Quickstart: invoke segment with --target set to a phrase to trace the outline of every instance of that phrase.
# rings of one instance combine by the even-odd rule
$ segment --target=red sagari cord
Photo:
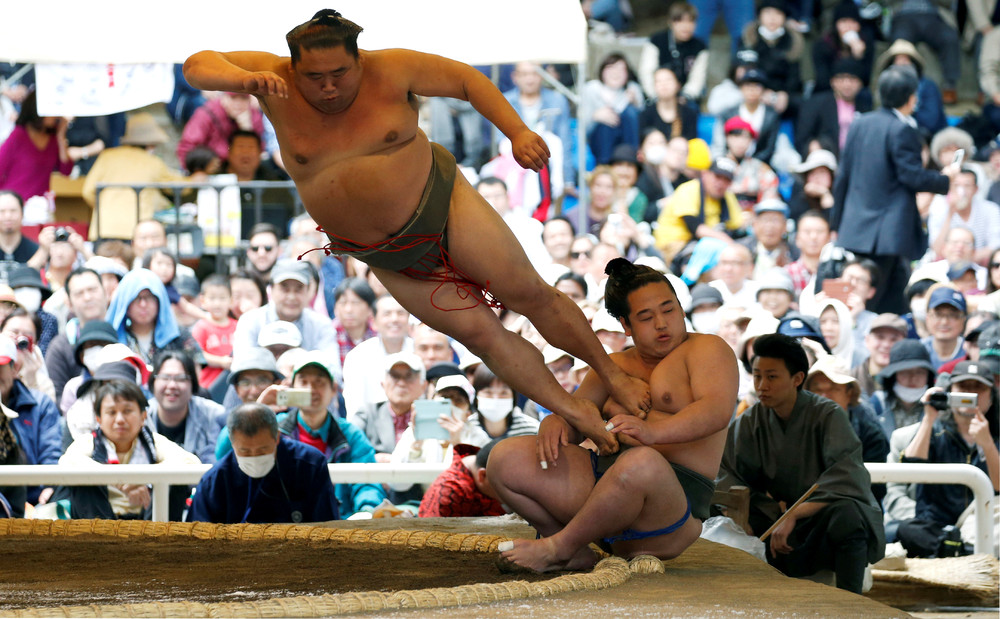
[[[497,309],[503,309],[503,305],[489,290],[489,280],[483,286],[475,282],[455,266],[446,249],[442,246],[439,235],[403,234],[369,245],[362,244],[329,232],[318,226],[316,230],[326,235],[331,241],[324,246],[312,249],[299,256],[301,260],[308,252],[322,250],[327,256],[335,253],[348,254],[354,252],[373,250],[388,253],[404,251],[428,242],[434,243],[439,251],[426,254],[414,265],[396,272],[419,281],[436,282],[440,284],[431,295],[431,302],[434,307],[442,311],[453,311],[471,309],[481,304]],[[454,284],[461,299],[472,299],[472,304],[466,307],[452,308],[443,308],[434,303],[433,295],[446,284]]]

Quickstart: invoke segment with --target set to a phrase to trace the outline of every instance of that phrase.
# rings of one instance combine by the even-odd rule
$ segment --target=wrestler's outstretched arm
[[[542,138],[527,127],[510,104],[492,82],[478,70],[464,63],[439,56],[410,50],[396,49],[383,52],[408,80],[408,90],[418,95],[448,97],[469,101],[478,112],[493,124],[511,140],[515,159],[522,167],[537,171],[546,165],[550,154],[547,146]]]
[[[237,52],[221,52],[206,50],[194,54],[185,61],[183,71],[186,80],[193,86],[202,90],[211,90],[244,93],[259,96],[276,96],[288,98],[288,86],[284,79],[277,74],[283,61],[282,57],[266,52],[243,51]]]
[[[690,351],[686,362],[689,373],[692,402],[673,415],[657,417],[655,421],[646,421],[630,415],[616,415],[609,422],[612,433],[630,437],[646,445],[668,444],[692,442],[709,436],[727,427],[735,410],[739,380],[735,356],[726,342],[717,336],[704,335],[698,338],[697,345]],[[655,382],[656,376],[655,369],[652,377]]]

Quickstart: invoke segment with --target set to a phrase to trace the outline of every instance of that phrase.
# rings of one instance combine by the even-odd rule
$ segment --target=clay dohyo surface
[[[0,556],[4,567],[0,571],[0,612],[21,608],[148,602],[246,602],[270,598],[366,591],[391,591],[522,580],[531,581],[549,579],[554,575],[504,574],[495,566],[496,553],[454,552],[434,548],[414,549],[374,544],[288,540],[239,541],[180,538],[133,538],[126,540],[88,534],[70,538],[43,538],[13,535],[0,537]]]

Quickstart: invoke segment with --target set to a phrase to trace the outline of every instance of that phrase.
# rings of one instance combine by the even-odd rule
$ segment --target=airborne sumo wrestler
[[[597,557],[588,544],[595,541],[617,556],[628,558],[648,553],[664,560],[678,556],[701,535],[701,521],[707,517],[730,422],[737,400],[738,374],[735,356],[726,342],[713,334],[686,333],[682,309],[670,284],[660,272],[618,258],[607,264],[608,281],[605,295],[607,311],[619,320],[636,345],[610,358],[630,375],[646,380],[651,387],[653,408],[645,420],[623,413],[591,373],[587,375],[575,394],[603,408],[623,449],[614,455],[598,455],[577,445],[584,437],[565,420],[551,415],[543,421],[537,437],[507,438],[494,448],[488,464],[488,476],[501,501],[534,525],[541,537],[536,540],[518,540],[500,545],[503,558],[536,571],[591,568]]]
[[[183,74],[195,88],[246,93],[256,96],[275,129],[283,159],[308,212],[330,239],[326,251],[352,255],[367,263],[395,298],[423,322],[463,343],[500,377],[520,393],[573,421],[606,454],[618,449],[593,403],[568,395],[545,368],[540,352],[519,336],[505,329],[489,306],[494,300],[527,317],[549,343],[584,360],[601,376],[604,386],[631,413],[644,416],[650,405],[648,384],[627,375],[609,359],[579,309],[569,298],[544,283],[531,266],[509,228],[459,172],[453,157],[419,130],[417,95],[450,97],[468,101],[511,140],[518,164],[536,171],[546,165],[550,153],[541,137],[529,130],[503,96],[483,74],[468,65],[438,56],[400,49],[373,51],[357,49],[360,27],[327,8],[286,35],[291,58],[263,52],[198,52],[186,61]]]

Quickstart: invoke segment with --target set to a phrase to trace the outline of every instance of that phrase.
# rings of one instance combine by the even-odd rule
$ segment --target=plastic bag
[[[761,560],[766,562],[765,545],[759,538],[749,535],[730,518],[722,516],[714,516],[704,521],[701,537],[708,540],[742,550]]]

